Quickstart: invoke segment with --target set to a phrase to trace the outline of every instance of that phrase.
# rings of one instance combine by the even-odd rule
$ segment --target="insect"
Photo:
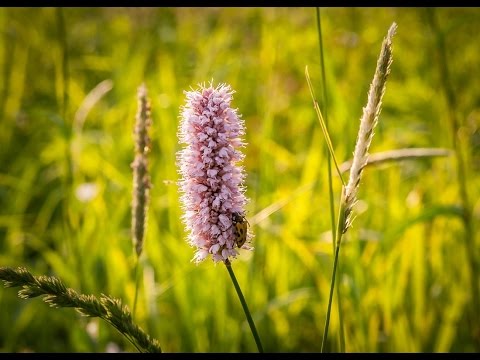
[[[234,240],[238,248],[241,248],[245,243],[247,239],[247,234],[248,226],[250,225],[246,219],[245,216],[240,213],[236,212],[233,212],[232,215],[233,226]]]

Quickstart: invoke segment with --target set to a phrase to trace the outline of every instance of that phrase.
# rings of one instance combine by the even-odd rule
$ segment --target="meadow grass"
[[[424,8],[329,8],[321,10],[324,70],[322,74],[315,8],[63,8],[1,8],[0,13],[0,206],[0,266],[25,267],[34,275],[54,275],[79,293],[113,296],[133,309],[136,285],[135,268],[137,260],[131,239],[132,136],[137,108],[136,89],[145,81],[152,106],[150,169],[152,187],[142,256],[135,322],[160,343],[164,352],[254,352],[258,350],[225,267],[207,261],[195,266],[181,220],[175,154],[180,148],[176,136],[184,91],[204,81],[228,82],[236,91],[232,105],[239,108],[246,125],[245,161],[247,196],[252,199],[246,212],[254,235],[254,252],[243,252],[235,262],[235,272],[266,352],[319,352],[328,301],[333,258],[328,173],[328,153],[303,72],[307,65],[317,94],[322,94],[322,75],[327,79],[328,129],[339,164],[351,159],[361,115],[381,41],[393,21],[400,27],[394,41],[395,57],[371,154],[407,148],[443,148],[462,153],[466,174],[459,180],[456,156],[420,158],[369,165],[360,187],[353,225],[342,240],[341,269],[338,279],[346,352],[476,351],[480,333],[469,320],[475,312],[472,288],[479,285],[471,263],[478,259],[479,177],[480,165],[478,83],[479,44],[471,39],[479,31],[479,9],[444,8],[435,10],[436,27],[430,25]],[[35,352],[107,351],[115,344],[122,351],[137,351],[133,345],[106,322],[80,316],[70,309],[50,309],[38,300],[21,301],[11,289],[0,289],[0,352]],[[332,311],[327,349],[340,352],[338,315]],[[449,84],[442,83],[438,38],[440,31],[448,57]],[[461,185],[468,191],[470,221],[465,223],[465,202],[458,190]],[[332,193],[340,194],[341,182],[332,174]],[[457,95],[453,106],[442,94],[449,90]],[[451,146],[455,131],[460,139],[458,148]],[[457,117],[457,128],[451,130],[451,113]]]

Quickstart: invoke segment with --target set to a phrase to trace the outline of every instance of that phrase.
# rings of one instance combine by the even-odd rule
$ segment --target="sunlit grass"
[[[152,104],[151,197],[135,320],[151,336],[160,340],[164,352],[257,352],[240,303],[223,266],[205,263],[195,267],[180,219],[175,154],[179,147],[176,136],[183,91],[203,81],[228,82],[237,91],[232,106],[240,108],[246,125],[247,196],[252,200],[246,212],[254,234],[255,251],[241,254],[234,267],[266,352],[319,352],[330,283],[332,252],[327,169],[327,153],[304,74],[307,65],[319,97],[321,76],[315,8],[77,8],[63,8],[65,35],[59,34],[56,9],[2,8],[0,16],[0,266],[26,266],[32,273],[57,276],[76,290],[97,295],[105,293],[133,305],[135,294],[135,257],[130,236],[133,141],[137,87],[145,80]],[[361,186],[354,224],[342,241],[341,275],[337,280],[342,301],[346,351],[475,351],[467,318],[472,302],[470,272],[463,247],[464,231],[454,156],[387,162],[369,167]],[[407,148],[451,148],[448,106],[441,94],[435,34],[428,28],[423,9],[407,8],[322,8],[322,30],[328,97],[328,128],[339,164],[351,158],[358,129],[358,119],[365,100],[382,37],[394,20],[400,27],[395,39],[395,60],[371,153]],[[52,310],[35,300],[19,301],[14,291],[0,289],[0,351],[105,351],[111,341],[127,351],[136,350],[107,325],[98,322],[98,334],[90,323],[69,310]],[[436,9],[436,18],[450,53],[449,68],[453,90],[461,92],[456,107],[469,175],[466,180],[474,223],[478,223],[479,169],[478,61],[480,56],[473,34],[478,33],[478,9]],[[98,98],[85,116],[81,131],[73,126],[75,115],[93,89],[107,79],[112,87]],[[60,39],[64,35],[68,52],[68,101],[63,100],[62,48]],[[338,352],[338,317],[332,312],[328,348]],[[68,151],[72,160],[71,186],[62,192]],[[81,200],[75,195],[79,185],[93,184],[92,198]],[[333,176],[333,193],[340,194],[341,182]],[[475,229],[472,241],[478,251]]]

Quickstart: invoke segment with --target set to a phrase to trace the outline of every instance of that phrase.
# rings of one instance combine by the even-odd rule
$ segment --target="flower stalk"
[[[225,264],[235,288],[245,314],[253,336],[259,352],[262,353],[264,352],[263,347],[254,322],[250,312],[246,301],[233,271],[230,261],[226,260]]]
[[[200,84],[198,90],[186,91],[186,103],[182,108],[178,136],[180,142],[187,145],[178,154],[177,162],[181,177],[179,185],[184,213],[183,218],[188,234],[188,243],[197,249],[192,261],[198,263],[210,256],[215,263],[223,262],[226,266],[244,311],[259,352],[263,352],[263,348],[247,304],[231,266],[231,262],[238,254],[238,248],[253,250],[250,245],[252,236],[244,210],[247,201],[244,184],[245,174],[242,167],[238,164],[245,156],[239,149],[245,146],[242,137],[245,133],[243,120],[231,106],[234,91],[224,83],[214,88],[211,82],[208,86]]]

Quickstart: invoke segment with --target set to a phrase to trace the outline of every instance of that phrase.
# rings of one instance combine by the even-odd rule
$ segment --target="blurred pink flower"
[[[185,143],[186,147],[178,152],[177,162],[181,178],[179,182],[182,206],[184,211],[183,218],[188,234],[188,243],[198,248],[192,260],[199,263],[211,254],[215,262],[228,260],[238,255],[237,244],[234,234],[233,214],[244,216],[244,208],[247,202],[244,192],[243,182],[245,177],[242,167],[236,164],[245,157],[238,149],[246,145],[241,138],[244,134],[244,124],[235,110],[230,107],[233,92],[229,85],[221,84],[214,89],[211,82],[208,87],[200,84],[198,90],[186,91],[186,103],[181,109],[182,111],[178,137],[181,143]],[[247,230],[247,243],[242,248],[251,249],[248,242],[252,236]]]

